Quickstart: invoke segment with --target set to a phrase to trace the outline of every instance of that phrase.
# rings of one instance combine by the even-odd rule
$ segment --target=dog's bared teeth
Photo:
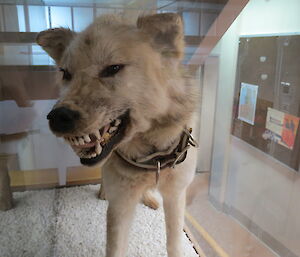
[[[102,148],[100,144],[100,142],[97,142],[95,146],[95,151],[98,156],[102,151]]]
[[[111,137],[111,135],[110,134],[106,132],[107,133],[103,134],[103,138],[105,143],[107,143]]]
[[[77,147],[79,144],[79,140],[78,142],[77,138],[73,137],[72,140],[72,141]]]
[[[66,137],[64,137],[64,139],[67,143],[71,144],[70,138]]]
[[[111,127],[108,132],[111,133],[115,132],[117,129],[116,125],[115,127]]]
[[[85,143],[84,139],[81,137],[78,139],[79,145],[84,145]]]
[[[104,129],[102,133],[102,138],[104,136],[109,129],[110,128],[110,124],[109,124],[105,126]]]
[[[95,152],[90,155],[92,157],[96,157],[97,155]]]
[[[79,143],[75,137],[70,137],[69,140],[70,144],[73,145],[79,145]]]
[[[83,137],[85,142],[89,143],[90,141],[91,143],[91,140],[89,136],[90,135],[84,135],[84,137]]]
[[[80,149],[75,148],[74,150],[79,157],[84,157],[84,155]]]
[[[73,149],[77,155],[81,158],[84,158],[85,156],[84,152],[80,151],[82,150],[78,148],[73,148]]]
[[[115,126],[117,127],[118,126],[121,124],[121,119],[116,119],[114,125]]]
[[[71,145],[75,145],[74,138],[73,137],[69,137],[68,139]]]
[[[93,134],[96,136],[97,140],[100,140],[101,138],[101,136],[99,130],[96,130],[96,132],[95,130]]]

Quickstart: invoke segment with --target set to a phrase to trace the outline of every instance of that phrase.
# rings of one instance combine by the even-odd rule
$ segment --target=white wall
[[[214,53],[219,55],[220,62],[218,75],[219,79],[217,94],[217,102],[215,114],[215,123],[212,164],[211,173],[210,195],[218,201],[223,203],[224,199],[224,192],[226,184],[227,174],[229,147],[230,147],[229,140],[231,125],[232,108],[235,79],[235,75],[237,55],[238,40],[239,22],[235,21],[231,26],[227,32],[223,37],[219,45]]]
[[[0,134],[11,135],[24,132],[24,136],[16,139],[7,140],[0,143],[0,153],[11,154],[17,154],[19,163],[20,170],[47,169],[54,168],[58,168],[59,181],[60,185],[64,185],[66,182],[66,171],[67,167],[81,165],[78,157],[74,154],[72,149],[62,139],[55,137],[53,133],[49,130],[48,123],[46,116],[56,101],[57,100],[37,100],[32,102],[32,107],[18,107],[14,101],[0,101]]]
[[[291,33],[300,32],[300,0],[250,0],[249,4],[247,5],[242,14],[240,23],[241,25],[239,34],[242,35],[271,34],[276,33],[276,34],[283,33]]]
[[[214,121],[213,117],[214,117],[216,102],[216,96],[218,81],[218,76],[215,75],[218,73],[219,65],[219,58],[212,56],[206,59],[204,66],[203,73],[201,99],[200,111],[199,134],[198,143],[199,141],[198,156],[197,171],[202,172],[206,172],[211,170],[212,149],[213,143]]]
[[[241,14],[221,40],[219,82],[217,95],[216,118],[211,175],[210,196],[212,200],[220,206],[225,205],[236,210],[249,220],[248,229],[252,226],[258,226],[259,230],[265,232],[272,240],[268,243],[279,252],[283,252],[288,249],[296,256],[300,256],[300,221],[299,217],[300,209],[300,175],[257,149],[238,139],[230,136],[233,95],[233,90],[235,85],[236,65],[238,46],[238,38],[243,35],[287,34],[300,33],[300,0],[251,0]]]

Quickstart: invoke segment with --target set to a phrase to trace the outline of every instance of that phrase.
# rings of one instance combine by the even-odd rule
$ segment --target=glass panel
[[[31,63],[31,58],[29,50],[30,46],[23,45],[5,44],[1,44],[2,48],[2,55],[0,55],[0,64],[3,65],[30,65]]]
[[[109,8],[97,8],[96,11],[96,15],[97,17],[104,14],[115,14],[117,11],[117,9]]]
[[[53,65],[55,64],[54,60],[50,57],[49,56],[39,45],[33,45],[32,48],[32,65]]]
[[[25,32],[26,30],[25,18],[24,13],[24,7],[22,5],[18,5],[17,8],[18,17],[19,27],[19,31],[21,32]]]
[[[183,12],[183,17],[185,28],[185,35],[190,35],[194,36],[199,35],[200,28],[200,15],[199,13],[187,12]]]
[[[19,30],[19,23],[18,14],[18,10],[17,6],[9,5],[4,5],[2,6],[4,17],[5,31],[14,32],[18,32]],[[23,18],[22,14],[20,18]],[[22,23],[24,21],[21,21],[21,25]],[[20,27],[23,28],[23,27],[24,26]]]
[[[217,12],[213,12],[209,11],[211,12],[205,12],[201,13],[200,31],[201,36],[205,36],[210,28],[212,24],[215,20],[217,18],[218,14]]]
[[[186,43],[182,71],[188,76],[193,76],[198,84],[199,64],[190,67],[189,63],[203,37],[199,36],[202,4],[196,4],[195,8],[189,4],[170,1],[78,1],[74,0],[66,1],[4,1],[0,1],[0,24],[1,28],[0,43],[0,187],[0,208],[4,209],[2,204],[15,204],[5,206],[9,211],[0,213],[0,252],[4,257],[25,255],[32,256],[52,256],[54,252],[61,256],[85,256],[87,247],[98,256],[104,256],[105,246],[104,233],[100,232],[102,243],[97,242],[95,246],[90,245],[91,241],[88,235],[86,244],[70,254],[64,251],[74,251],[78,246],[71,247],[65,240],[69,237],[55,229],[60,225],[77,224],[69,217],[78,217],[78,213],[65,216],[64,212],[73,201],[67,200],[69,194],[63,189],[55,188],[73,185],[81,185],[80,189],[76,187],[71,189],[85,190],[86,194],[79,194],[90,200],[96,199],[87,196],[98,191],[100,185],[83,187],[84,184],[99,183],[101,178],[100,168],[86,168],[82,166],[79,159],[69,145],[50,131],[47,117],[60,95],[56,83],[63,76],[57,72],[54,61],[42,48],[35,43],[37,32],[50,28],[66,27],[79,32],[85,29],[95,17],[104,14],[120,14],[134,22],[139,15],[170,12],[179,13],[186,21]],[[146,229],[155,228],[155,239],[147,247],[147,252],[133,243],[129,249],[129,256],[166,256],[164,225],[162,209],[152,214],[147,208],[138,215],[142,220],[149,215],[154,219]],[[182,233],[186,247],[185,254],[189,257],[197,257],[196,253],[185,234]],[[101,201],[98,206],[102,211],[90,212],[104,220],[99,223],[105,224],[106,203]],[[143,233],[145,237],[140,237],[141,232],[134,232],[138,239],[147,242],[149,233]],[[80,242],[73,238],[74,245],[80,245],[85,234],[80,230]],[[8,194],[12,190],[14,202],[9,200]],[[211,20],[202,28],[208,30],[211,24]],[[155,208],[156,201],[147,204]],[[20,234],[26,241],[20,240]],[[133,228],[141,229],[139,225]],[[157,231],[163,234],[159,237]],[[174,64],[171,60],[170,67]],[[137,57],[141,54],[137,51]]]
[[[268,245],[275,253],[269,252],[251,239],[242,239],[245,235],[243,231],[233,229],[229,224],[225,226],[231,233],[226,233],[226,237],[214,232],[212,227],[206,227],[218,241],[230,256],[243,256],[249,247],[253,250],[252,256],[291,256],[295,257],[300,255],[300,248],[294,237],[299,234],[300,230],[297,213],[300,209],[300,203],[297,199],[299,192],[299,164],[300,152],[299,148],[300,92],[299,82],[300,78],[300,57],[299,53],[300,33],[300,21],[298,13],[300,2],[292,0],[285,2],[279,0],[269,1],[250,0],[245,8],[223,36],[209,58],[218,58],[218,79],[216,97],[212,158],[209,191],[211,202],[218,208],[242,224],[262,242]],[[237,248],[231,249],[225,245],[231,242],[241,245]],[[207,82],[207,88],[212,86]]]
[[[100,184],[115,185],[120,179],[125,187],[131,184],[125,180],[136,173],[156,189],[161,189],[165,180],[169,195],[163,190],[164,204],[156,191],[139,192],[144,202],[155,211],[138,204],[136,219],[129,237],[128,256],[167,256],[163,208],[179,208],[165,216],[182,213],[186,195],[185,230],[182,234],[184,249],[182,257],[243,257],[300,257],[299,239],[300,235],[299,211],[300,177],[299,167],[300,151],[300,69],[300,2],[296,0],[247,0],[173,1],[165,0],[121,1],[66,0],[26,1],[0,0],[0,209],[9,211],[0,211],[0,257],[23,256],[105,256],[105,226],[108,203],[97,199],[98,195],[103,198],[103,191],[99,192]],[[107,173],[108,166],[83,167],[79,158],[66,141],[71,141],[78,153],[86,155],[101,150],[99,146],[114,137],[119,121],[111,122],[112,116],[99,123],[85,126],[79,134],[68,133],[65,140],[51,132],[47,115],[57,107],[57,99],[67,98],[68,89],[76,89],[83,93],[88,86],[94,86],[85,97],[79,96],[72,102],[68,97],[65,108],[74,110],[58,120],[68,122],[79,114],[84,118],[89,107],[92,111],[92,116],[96,116],[96,110],[109,102],[122,107],[139,95],[132,104],[142,103],[136,112],[145,111],[147,115],[137,116],[137,124],[150,118],[146,132],[141,128],[135,140],[139,141],[142,134],[168,130],[170,122],[172,130],[162,133],[140,145],[149,145],[150,158],[161,148],[163,153],[171,148],[160,146],[172,136],[172,131],[180,128],[179,139],[188,123],[178,127],[186,111],[185,104],[190,104],[194,94],[184,95],[193,82],[197,87],[200,95],[197,118],[193,125],[193,135],[199,143],[197,168],[195,162],[190,172],[195,172],[195,179],[188,185],[192,178],[185,174],[189,169],[171,169],[162,171],[138,169],[126,174],[130,162],[119,172]],[[164,27],[165,20],[145,33],[137,33],[125,43],[122,30],[114,33],[114,40],[101,39],[106,50],[93,52],[98,61],[91,60],[94,56],[84,54],[71,66],[58,60],[65,70],[59,72],[54,60],[35,42],[38,32],[49,28],[66,27],[80,33],[97,17],[103,14],[120,14],[134,24],[138,15],[179,13],[184,22],[184,35],[177,37],[177,23]],[[113,54],[127,50],[125,55],[117,59],[111,76],[98,79],[107,65],[101,55],[109,52],[113,46]],[[120,213],[127,213],[135,189],[143,186],[142,182],[116,194],[122,187],[114,185],[114,199],[125,199],[126,205]],[[123,87],[132,76],[131,89],[139,80],[137,90],[128,96]],[[183,36],[185,42],[184,53],[174,52],[174,47]],[[113,80],[120,85],[107,94],[107,85]],[[154,90],[148,93],[148,87],[137,93],[148,82],[153,80]],[[123,161],[114,148],[114,167]],[[154,122],[155,110],[165,117],[162,122]],[[56,54],[63,50],[63,45],[56,37],[51,43],[59,45]],[[178,157],[178,151],[170,157],[153,158],[156,164],[165,158]],[[191,146],[182,165],[187,163],[193,150]],[[180,220],[167,225],[168,229],[176,228]],[[137,152],[147,161],[149,156],[137,148]],[[170,248],[177,254],[180,240]],[[132,48],[133,52],[129,62],[122,65]],[[116,70],[126,75],[118,82]],[[129,27],[126,33],[135,33],[139,28]],[[162,77],[167,70],[180,67],[172,73]],[[105,115],[117,116],[114,108]],[[183,54],[180,66],[174,60]],[[176,237],[183,228],[179,227],[172,236]],[[72,57],[84,53],[81,47]],[[88,107],[81,108],[82,101],[88,101]],[[98,128],[104,122],[112,127]],[[115,100],[120,89],[121,102]],[[144,101],[150,94],[151,98],[147,106]],[[88,38],[83,42],[93,48]],[[134,143],[125,149],[130,153]],[[144,48],[135,47],[142,41]],[[128,42],[142,35],[140,40]],[[139,66],[142,72],[133,72]],[[117,176],[107,182],[110,175]],[[157,52],[145,55],[148,50]],[[181,176],[175,184],[177,173]],[[97,90],[102,83],[104,90]],[[152,105],[161,96],[159,103]],[[103,138],[98,140],[98,131]],[[180,194],[181,200],[174,200]],[[125,214],[119,220],[124,221]],[[157,87],[164,80],[164,85]],[[113,94],[113,99],[106,101]],[[128,192],[133,194],[125,197]]]
[[[72,29],[73,25],[72,27],[71,9],[70,7],[50,7],[51,19],[51,26],[52,28],[59,27],[64,27]]]
[[[76,31],[80,31],[86,28],[93,20],[93,9],[91,8],[73,8],[74,22],[74,30]]]
[[[5,30],[4,25],[4,17],[3,10],[3,6],[0,5],[0,30],[1,32]]]
[[[30,31],[33,32],[38,32],[46,29],[50,27],[47,27],[46,10],[47,8],[43,6],[28,6],[29,18]]]

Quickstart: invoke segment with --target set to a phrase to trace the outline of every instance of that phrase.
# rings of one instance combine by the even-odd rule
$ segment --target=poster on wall
[[[254,125],[256,106],[258,90],[258,86],[246,83],[241,83],[240,96],[239,100],[238,119],[239,119],[252,125]]]
[[[266,127],[267,131],[263,134],[265,139],[270,139],[283,146],[291,150],[293,149],[295,142],[295,140],[300,118],[283,112],[277,110],[269,107],[267,112]]]
[[[244,142],[269,155],[273,158],[300,173],[300,110],[299,106],[300,92],[299,88],[300,80],[300,75],[299,70],[294,67],[299,67],[300,47],[300,35],[279,35],[253,36],[249,37],[245,36],[240,37],[238,42],[239,48],[238,53],[234,94],[234,100],[232,126],[232,135],[240,139]]]

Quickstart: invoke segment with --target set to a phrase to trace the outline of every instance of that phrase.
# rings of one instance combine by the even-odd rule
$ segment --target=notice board
[[[300,35],[275,35],[271,36],[261,36],[241,37],[239,40],[239,46],[234,99],[234,103],[232,129],[232,134],[283,163],[293,169],[299,172],[300,142],[299,127],[300,105]]]

